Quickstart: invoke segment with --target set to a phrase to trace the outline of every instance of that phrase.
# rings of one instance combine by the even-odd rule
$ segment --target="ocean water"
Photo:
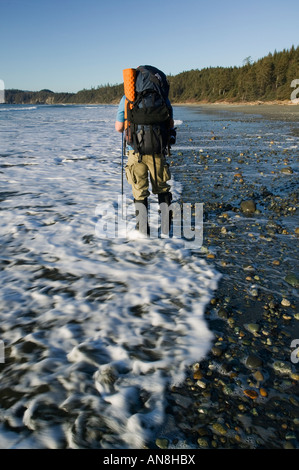
[[[213,265],[208,263],[183,239],[154,237],[142,240],[135,232],[132,223],[126,236],[101,237],[97,229],[104,203],[116,208],[121,190],[121,135],[114,131],[116,106],[15,106],[1,105],[0,110],[0,227],[1,241],[0,264],[0,340],[4,350],[4,360],[0,367],[0,448],[140,448],[150,441],[170,419],[167,412],[167,391],[172,384],[179,383],[184,379],[187,367],[200,360],[210,348],[213,336],[204,318],[205,308],[217,287],[220,277]],[[131,188],[124,179],[124,192],[129,221],[133,222]],[[180,199],[181,185],[174,178],[171,182],[175,200]],[[175,121],[179,132],[184,126],[185,111],[179,110],[179,118]]]

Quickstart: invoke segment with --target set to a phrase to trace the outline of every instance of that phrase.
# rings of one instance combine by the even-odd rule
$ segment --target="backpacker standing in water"
[[[125,169],[126,177],[132,189],[138,222],[136,227],[143,234],[149,234],[148,217],[149,177],[151,182],[152,192],[158,195],[158,200],[162,213],[161,233],[168,234],[170,225],[169,220],[170,216],[168,208],[171,204],[172,196],[168,182],[171,178],[169,166],[166,160],[166,154],[170,149],[170,145],[175,143],[175,133],[172,107],[168,97],[169,85],[164,73],[152,66],[141,66],[136,69],[124,69],[124,88],[125,94],[120,102],[116,118],[115,129],[120,132],[125,131],[125,146],[128,159]],[[162,211],[164,202],[167,206],[167,211]],[[163,213],[168,216],[163,219]]]

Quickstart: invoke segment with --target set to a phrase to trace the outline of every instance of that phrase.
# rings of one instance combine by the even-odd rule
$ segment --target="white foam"
[[[2,112],[7,112],[24,111],[37,109],[37,106],[19,106],[2,107],[1,105],[0,110]]]
[[[0,428],[0,446],[59,447],[63,435],[70,447],[141,447],[156,427],[162,425],[165,415],[165,393],[170,383],[180,382],[184,377],[187,366],[200,360],[209,350],[212,336],[204,318],[205,307],[217,286],[219,274],[179,239],[139,239],[134,228],[126,238],[100,238],[96,236],[97,206],[104,202],[115,204],[121,189],[121,135],[114,132],[114,106],[39,108],[25,122],[19,121],[5,120],[0,147],[0,154],[10,154],[2,160],[12,166],[3,167],[0,233],[3,241],[0,261],[4,261],[0,284],[2,340],[13,350],[13,366],[4,369],[6,385],[22,394],[19,404],[25,407],[23,426],[33,431],[31,441],[19,432],[19,445],[15,435]],[[131,189],[125,180],[124,188],[128,203],[132,207]],[[38,411],[44,406],[51,407],[46,421]],[[101,432],[96,431],[92,420],[96,415],[102,424]],[[172,180],[173,192],[176,198],[182,187]],[[15,408],[5,410],[7,419],[16,413]],[[11,140],[10,134],[18,129],[18,141]],[[55,408],[69,412],[55,414]],[[39,392],[45,385],[49,391]]]

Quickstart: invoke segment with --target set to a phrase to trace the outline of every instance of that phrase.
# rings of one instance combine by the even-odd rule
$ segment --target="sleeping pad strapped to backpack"
[[[126,87],[125,85],[126,103],[125,113],[127,121],[125,124],[126,130],[126,139],[128,144],[133,147],[134,151],[139,153],[140,156],[147,154],[153,155],[165,153],[169,138],[169,128],[171,116],[171,109],[168,100],[169,85],[164,73],[152,66],[141,66],[136,69],[135,80],[135,84],[134,103],[129,99],[126,93]]]

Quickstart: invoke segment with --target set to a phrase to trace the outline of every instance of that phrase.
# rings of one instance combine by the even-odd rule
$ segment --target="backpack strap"
[[[157,187],[157,175],[156,164],[154,151],[152,155],[153,160],[154,172],[154,177],[156,185]],[[150,127],[150,132],[151,136],[152,146],[153,147],[154,136],[153,135],[153,128],[151,124]]]
[[[133,140],[135,145],[134,148],[137,148],[138,152],[138,161],[139,163],[143,160],[142,159],[141,145],[143,141],[144,131],[144,127],[143,125],[137,135],[137,127],[139,127],[135,124],[133,125],[134,127]]]

